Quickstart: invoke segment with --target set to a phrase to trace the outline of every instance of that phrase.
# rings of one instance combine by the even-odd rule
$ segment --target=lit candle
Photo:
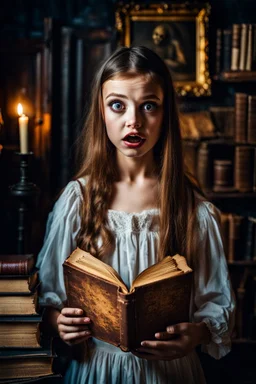
[[[18,118],[19,122],[19,128],[20,146],[20,153],[28,153],[28,117],[24,114],[23,113],[23,108],[21,104],[19,102],[18,107],[18,114],[20,117]]]

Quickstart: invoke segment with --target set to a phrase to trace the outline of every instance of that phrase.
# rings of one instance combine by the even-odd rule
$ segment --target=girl
[[[66,383],[114,383],[119,384],[142,383],[155,384],[160,383],[198,384],[206,382],[195,349],[201,343],[203,350],[218,359],[230,352],[230,335],[234,310],[234,302],[220,232],[218,211],[211,203],[204,200],[195,186],[184,171],[181,139],[173,83],[167,67],[160,57],[146,47],[119,48],[105,63],[98,72],[93,85],[92,101],[81,139],[81,163],[79,173],[66,187],[49,216],[44,244],[38,258],[42,287],[41,306],[46,306],[47,321],[53,326],[63,341],[72,346],[88,340],[89,353],[81,353],[78,360],[73,359],[65,376]],[[177,253],[185,255],[194,271],[193,291],[191,295],[190,322],[171,325],[163,332],[156,333],[155,340],[144,340],[136,355],[122,352],[119,348],[92,338],[90,332],[90,321],[80,308],[69,308],[65,306],[66,297],[63,278],[62,263],[76,247],[80,247],[113,266],[118,272],[128,287],[139,273],[165,256]]]

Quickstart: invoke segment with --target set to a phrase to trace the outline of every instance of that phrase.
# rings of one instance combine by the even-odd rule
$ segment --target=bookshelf
[[[222,199],[220,200],[231,199],[240,199],[238,200],[245,199],[256,199],[256,192],[240,193],[235,191],[233,192],[222,192],[224,193],[219,192],[215,192],[211,191],[212,192],[206,192],[206,196],[211,200],[217,200],[215,201]]]
[[[207,200],[211,201],[220,210],[223,229],[223,237],[226,257],[237,305],[234,331],[232,337],[232,351],[217,363],[204,356],[200,360],[205,363],[207,382],[223,384],[229,382],[237,384],[251,384],[256,383],[256,367],[255,362],[256,344],[256,198],[256,105],[254,101],[256,94],[255,86],[256,78],[256,25],[251,25],[254,36],[254,43],[252,47],[248,41],[243,43],[243,47],[232,53],[232,46],[237,47],[238,41],[242,43],[237,34],[240,27],[235,27],[236,41],[232,43],[234,26],[223,22],[222,32],[215,27],[215,48],[215,52],[212,56],[212,85],[213,95],[207,107],[215,127],[215,137],[201,137],[193,141],[191,137],[189,142],[185,142],[185,159],[187,149],[187,162],[190,166],[190,170],[196,177],[205,194]],[[250,65],[250,70],[243,65],[240,69],[241,59],[241,51]],[[235,58],[237,67],[233,70],[235,63]],[[248,14],[248,29],[250,23]]]
[[[230,71],[226,72],[223,72],[219,74],[214,76],[214,80],[222,82],[240,82],[238,83],[247,82],[252,82],[256,81],[256,71]]]

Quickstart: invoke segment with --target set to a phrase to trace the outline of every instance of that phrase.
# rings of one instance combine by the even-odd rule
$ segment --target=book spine
[[[124,294],[118,291],[118,301],[120,316],[120,349],[126,352],[130,350],[135,348],[136,344],[136,328],[135,305],[135,297],[134,293],[128,294]]]
[[[254,95],[249,95],[248,98],[248,116],[247,135],[247,140],[249,144],[256,144],[256,96]]]
[[[239,70],[244,71],[246,68],[246,59],[247,53],[248,35],[248,24],[243,24],[245,23],[241,24],[241,32],[240,51],[240,55],[239,66]]]
[[[0,261],[0,274],[3,275],[27,275],[28,273],[28,265],[27,261],[11,262],[4,262]]]
[[[222,50],[223,54],[223,64],[222,62],[223,67],[224,68],[222,68],[224,72],[227,71],[227,72],[230,71],[231,67],[231,53],[232,37],[232,33],[231,29],[225,29],[223,32],[223,46]]]
[[[247,146],[236,146],[235,151],[235,188],[240,192],[251,192],[253,189],[253,160],[254,148]]]
[[[247,71],[251,71],[252,69],[252,58],[253,40],[253,28],[252,24],[249,24],[248,27],[248,39],[247,50],[246,61],[245,70]]]
[[[215,70],[217,75],[221,73],[222,69],[222,65],[221,61],[222,55],[222,31],[221,29],[217,29],[216,34],[216,66]]]
[[[239,67],[240,49],[241,25],[239,24],[233,24],[232,27],[232,41],[231,60],[231,69],[232,71],[236,71],[240,68]]]
[[[252,65],[251,63],[252,68],[250,68],[254,71],[256,68],[256,24],[253,24],[252,27]]]
[[[235,141],[238,143],[246,143],[247,139],[247,113],[248,99],[248,95],[245,93],[236,93],[235,96]]]
[[[200,145],[198,152],[197,165],[197,178],[199,182],[201,187],[206,190],[207,190],[211,189],[212,185],[212,170],[211,157],[211,153],[209,148],[208,143],[204,142]]]

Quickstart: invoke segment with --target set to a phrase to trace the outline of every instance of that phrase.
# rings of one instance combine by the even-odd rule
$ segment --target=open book
[[[132,350],[140,346],[141,340],[155,340],[154,333],[166,330],[167,325],[188,321],[192,276],[192,270],[188,266],[184,257],[179,255],[169,256],[140,273],[133,282],[130,291],[126,286],[117,272],[110,266],[81,249],[77,248],[63,264],[68,306],[82,309],[92,322],[91,326],[92,336],[120,347],[124,351]]]

